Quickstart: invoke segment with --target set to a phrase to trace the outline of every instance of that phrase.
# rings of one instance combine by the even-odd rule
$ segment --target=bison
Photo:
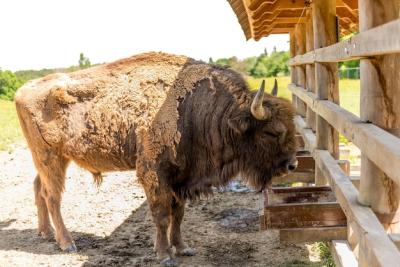
[[[34,181],[34,191],[38,214],[38,231],[45,239],[53,235],[50,216],[55,229],[55,239],[63,251],[76,252],[76,246],[62,219],[60,207],[67,166],[71,160],[92,173],[96,183],[101,184],[103,172],[130,170],[136,169],[138,179],[145,191],[156,229],[155,248],[158,257],[164,265],[175,265],[175,259],[172,250],[174,246],[176,255],[194,255],[195,251],[187,246],[182,239],[180,227],[184,213],[185,201],[212,193],[212,187],[225,185],[234,177],[240,174],[255,189],[262,190],[273,177],[285,174],[295,169],[297,164],[296,156],[295,129],[293,121],[294,112],[289,101],[264,93],[264,81],[257,93],[252,93],[241,76],[231,69],[208,64],[183,56],[151,52],[68,74],[54,74],[29,82],[17,91],[15,101],[21,127],[30,149],[38,173]]]

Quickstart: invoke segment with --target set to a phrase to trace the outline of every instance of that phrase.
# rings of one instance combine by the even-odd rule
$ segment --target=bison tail
[[[97,188],[99,188],[103,181],[103,177],[101,173],[99,172],[92,172],[93,177],[94,181],[95,184]]]

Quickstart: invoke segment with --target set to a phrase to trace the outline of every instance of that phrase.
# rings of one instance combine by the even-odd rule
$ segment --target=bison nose
[[[297,168],[298,164],[298,163],[297,159],[294,160],[288,163],[287,168],[289,171],[293,171]]]

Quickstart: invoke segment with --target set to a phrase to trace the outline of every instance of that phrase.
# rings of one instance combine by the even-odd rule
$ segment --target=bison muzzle
[[[34,182],[35,199],[38,211],[38,231],[45,239],[52,235],[51,217],[55,230],[55,239],[63,251],[76,252],[74,241],[64,224],[60,211],[60,205],[68,162],[73,161],[93,174],[96,183],[101,183],[103,172],[136,169],[138,179],[144,188],[156,228],[155,249],[160,260],[167,265],[174,265],[173,246],[177,255],[194,255],[194,251],[185,244],[181,237],[180,226],[184,213],[185,201],[212,193],[212,187],[226,185],[234,176],[241,175],[246,182],[257,190],[262,190],[273,177],[283,175],[296,168],[294,113],[290,102],[264,92],[264,81],[256,94],[251,92],[242,77],[232,70],[194,60],[186,57],[157,53],[146,53],[111,63],[68,74],[54,74],[29,82],[17,91],[15,101],[22,129],[29,145],[38,174]],[[275,84],[274,95],[277,89]]]

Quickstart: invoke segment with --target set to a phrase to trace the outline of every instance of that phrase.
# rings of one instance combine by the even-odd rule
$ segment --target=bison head
[[[275,85],[271,94],[264,95],[265,85],[265,81],[263,81],[258,91],[253,98],[250,106],[240,107],[231,114],[228,124],[236,138],[237,141],[235,145],[236,152],[240,159],[238,164],[241,173],[248,182],[256,189],[261,190],[268,184],[272,177],[281,176],[293,170],[297,167],[296,151],[297,147],[295,139],[294,111],[290,102],[284,99],[276,97],[277,91],[277,84],[275,79]]]

